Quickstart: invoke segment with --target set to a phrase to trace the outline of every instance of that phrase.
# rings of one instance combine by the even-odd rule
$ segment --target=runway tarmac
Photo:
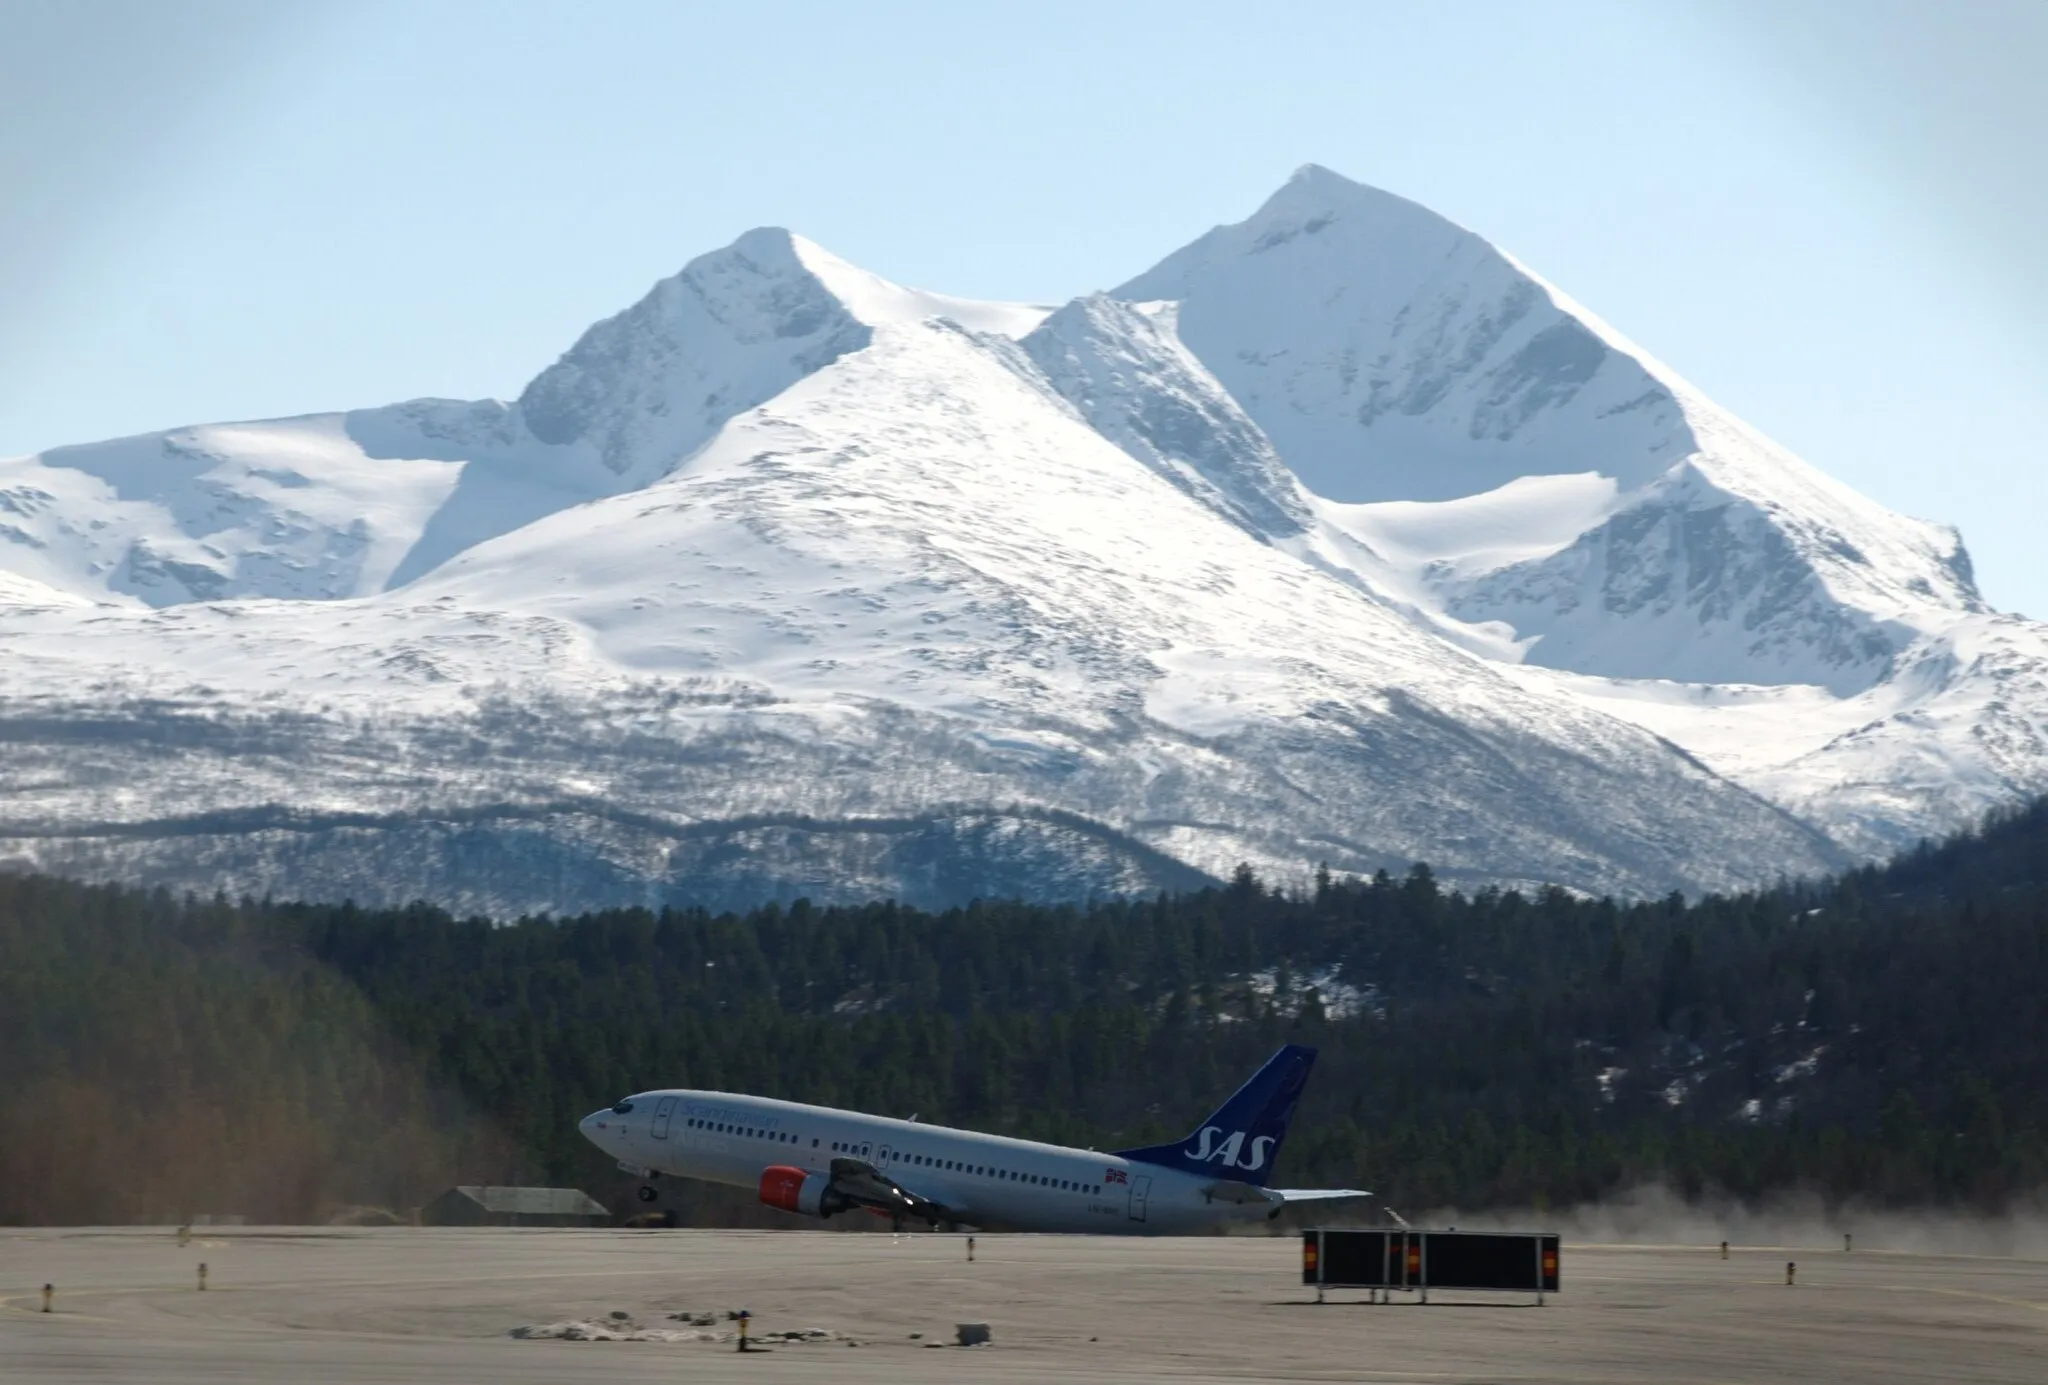
[[[1745,1247],[1724,1263],[1713,1248],[1566,1246],[1563,1292],[1540,1309],[1508,1296],[1434,1294],[1431,1305],[1367,1306],[1356,1292],[1319,1307],[1300,1283],[1297,1239],[980,1236],[971,1265],[959,1236],[549,1230],[200,1229],[182,1250],[167,1229],[0,1230],[0,1378],[10,1383],[179,1382],[764,1381],[1085,1380],[1642,1381],[2041,1381],[2048,1358],[2048,1262]],[[841,1338],[743,1355],[720,1343],[514,1340],[512,1328],[625,1313],[642,1326],[681,1328],[667,1313],[750,1309],[757,1332],[823,1328]],[[991,1324],[990,1347],[931,1349],[966,1320]],[[37,1312],[42,1282],[57,1285],[54,1314]],[[1798,1260],[1798,1285],[1783,1284],[1786,1259]],[[195,1289],[199,1262],[210,1266],[208,1290]]]

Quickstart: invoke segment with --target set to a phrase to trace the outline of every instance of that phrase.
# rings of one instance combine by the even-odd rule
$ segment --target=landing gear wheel
[[[642,1185],[637,1191],[636,1195],[641,1202],[651,1203],[657,1200],[659,1196],[658,1190],[650,1185]]]

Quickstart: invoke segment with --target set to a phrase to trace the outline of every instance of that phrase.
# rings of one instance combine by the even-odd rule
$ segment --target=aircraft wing
[[[954,1220],[953,1213],[942,1204],[906,1189],[867,1160],[840,1157],[831,1160],[831,1189],[854,1203],[891,1217],[914,1217],[935,1222]]]

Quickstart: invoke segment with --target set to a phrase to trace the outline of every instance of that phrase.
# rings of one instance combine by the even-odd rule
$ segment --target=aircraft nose
[[[592,1112],[579,1122],[579,1132],[594,1143],[603,1144],[613,1125],[621,1120],[608,1108]]]

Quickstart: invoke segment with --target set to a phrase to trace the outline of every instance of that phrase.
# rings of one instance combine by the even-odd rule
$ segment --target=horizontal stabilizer
[[[1276,1199],[1288,1205],[1327,1202],[1374,1200],[1377,1196],[1370,1191],[1343,1189],[1267,1189],[1266,1191]]]

